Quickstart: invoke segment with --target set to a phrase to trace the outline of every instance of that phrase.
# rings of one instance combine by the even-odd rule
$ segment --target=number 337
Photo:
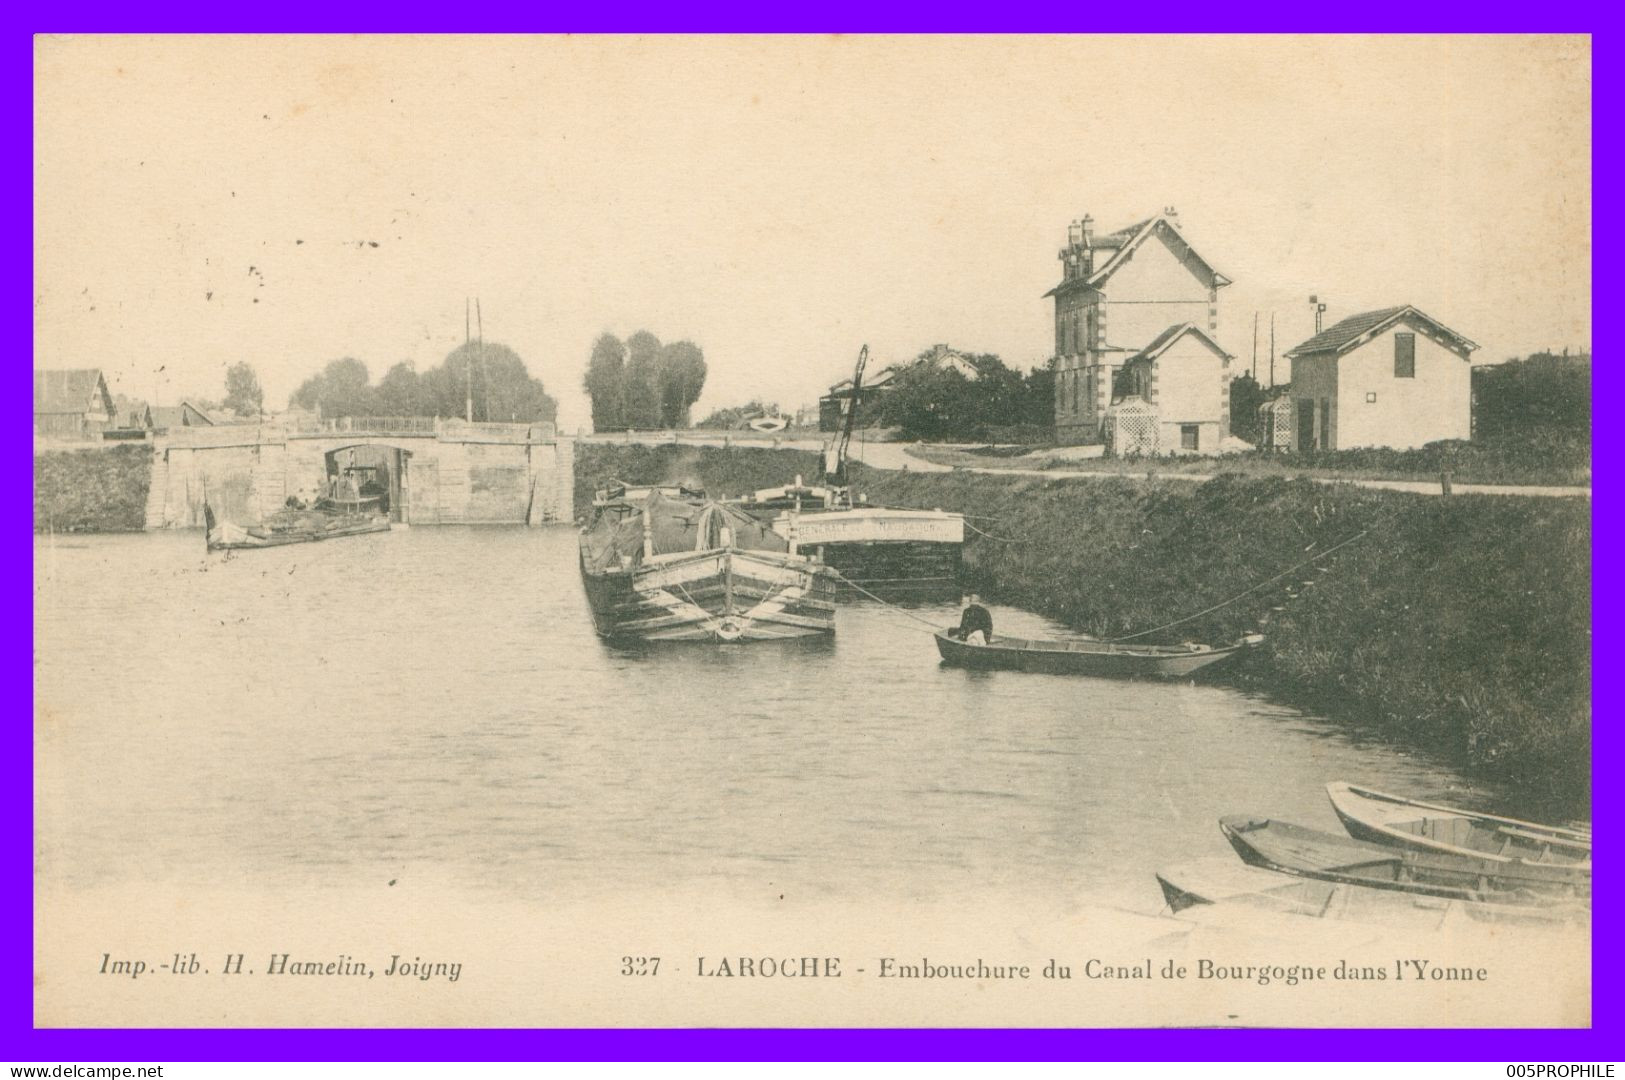
[[[623,956],[621,975],[626,976],[657,976],[660,961],[660,957]]]

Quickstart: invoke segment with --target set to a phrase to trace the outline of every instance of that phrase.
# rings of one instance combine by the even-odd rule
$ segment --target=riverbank
[[[151,479],[152,448],[146,444],[126,444],[38,453],[33,460],[34,528],[36,532],[116,532],[139,531],[145,526],[145,510]]]
[[[1486,443],[1445,442],[1410,450],[1375,448],[1344,450],[1316,450],[1284,454],[1255,450],[1217,457],[1195,454],[1121,457],[1081,456],[1075,448],[1028,445],[954,446],[923,444],[909,448],[922,460],[951,467],[1023,470],[1074,470],[1142,476],[1149,473],[1195,477],[1229,472],[1261,477],[1311,477],[1320,479],[1425,481],[1436,485],[1447,471],[1455,484],[1584,487],[1591,485],[1590,446],[1586,440],[1554,438],[1538,444],[1507,439]]]
[[[1307,560],[1307,564],[1251,597],[1144,639],[1225,641],[1254,628],[1266,633],[1265,646],[1212,676],[1330,716],[1364,735],[1403,742],[1513,785],[1555,815],[1590,816],[1590,505],[1583,501],[1464,496],[1442,499],[1269,477],[1220,476],[1202,485],[1123,479],[1074,479],[862,470],[856,486],[875,503],[963,511],[973,526],[965,551],[966,576],[992,601],[1027,608],[1102,638],[1133,634],[1202,610]],[[714,494],[735,494],[817,474],[817,455],[795,451],[582,444],[577,453],[577,508],[584,510],[594,487],[611,475],[628,482],[696,481]],[[1317,563],[1313,556],[1362,533],[1362,538]]]

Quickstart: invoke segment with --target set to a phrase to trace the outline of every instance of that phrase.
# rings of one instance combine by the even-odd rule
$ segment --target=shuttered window
[[[1415,378],[1415,335],[1411,333],[1396,333],[1394,339],[1394,377],[1399,378]]]

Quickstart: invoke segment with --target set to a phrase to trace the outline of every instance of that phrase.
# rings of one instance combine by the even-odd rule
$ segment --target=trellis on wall
[[[1129,399],[1111,407],[1106,413],[1104,425],[1105,444],[1111,453],[1121,456],[1156,453],[1159,448],[1159,414],[1156,408],[1139,399]]]

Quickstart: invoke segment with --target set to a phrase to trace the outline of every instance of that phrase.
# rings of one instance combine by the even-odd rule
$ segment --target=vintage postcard
[[[34,1022],[41,1027],[1575,1028],[1591,1025],[1591,51],[1588,37],[523,37],[41,36],[35,43],[34,670]]]

